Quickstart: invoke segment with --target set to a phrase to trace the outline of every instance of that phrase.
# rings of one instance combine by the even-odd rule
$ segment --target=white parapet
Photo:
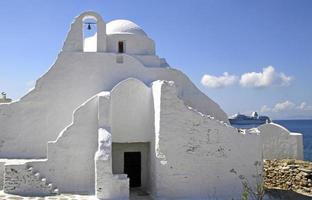
[[[288,130],[284,127],[280,125],[273,123],[268,123],[270,124],[265,124],[258,127],[260,131],[263,145],[263,155],[264,159],[296,159],[303,160],[303,135],[299,133],[293,133]]]

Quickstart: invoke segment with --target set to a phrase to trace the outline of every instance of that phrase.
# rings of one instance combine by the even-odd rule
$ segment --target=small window
[[[118,44],[118,53],[124,53],[125,51],[123,50],[125,50],[124,46],[124,42],[123,41],[119,41]]]

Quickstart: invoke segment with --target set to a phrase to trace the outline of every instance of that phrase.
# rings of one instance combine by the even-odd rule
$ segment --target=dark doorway
[[[124,173],[127,174],[130,179],[130,187],[141,187],[141,152],[125,152],[124,155]]]
[[[123,41],[119,41],[118,44],[118,53],[124,53],[124,42]]]

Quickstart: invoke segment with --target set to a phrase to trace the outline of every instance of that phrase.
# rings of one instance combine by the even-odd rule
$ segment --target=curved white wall
[[[154,120],[153,115],[154,117],[152,94],[151,89],[142,82],[136,79],[130,78],[120,83],[114,87],[111,93],[111,130],[113,137],[113,142],[123,143],[128,142],[147,142],[151,140],[153,135],[154,126],[153,122]]]
[[[296,159],[303,160],[303,138],[302,134],[289,132],[286,128],[274,123],[268,123],[270,124],[265,124],[258,127],[260,131],[263,145],[263,155],[264,159]]]

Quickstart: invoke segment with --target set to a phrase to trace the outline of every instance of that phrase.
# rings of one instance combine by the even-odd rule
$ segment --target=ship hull
[[[242,125],[251,125],[253,124],[258,125],[265,124],[266,122],[266,120],[257,120],[259,119],[255,120],[241,120],[229,119],[229,120],[231,124]]]

